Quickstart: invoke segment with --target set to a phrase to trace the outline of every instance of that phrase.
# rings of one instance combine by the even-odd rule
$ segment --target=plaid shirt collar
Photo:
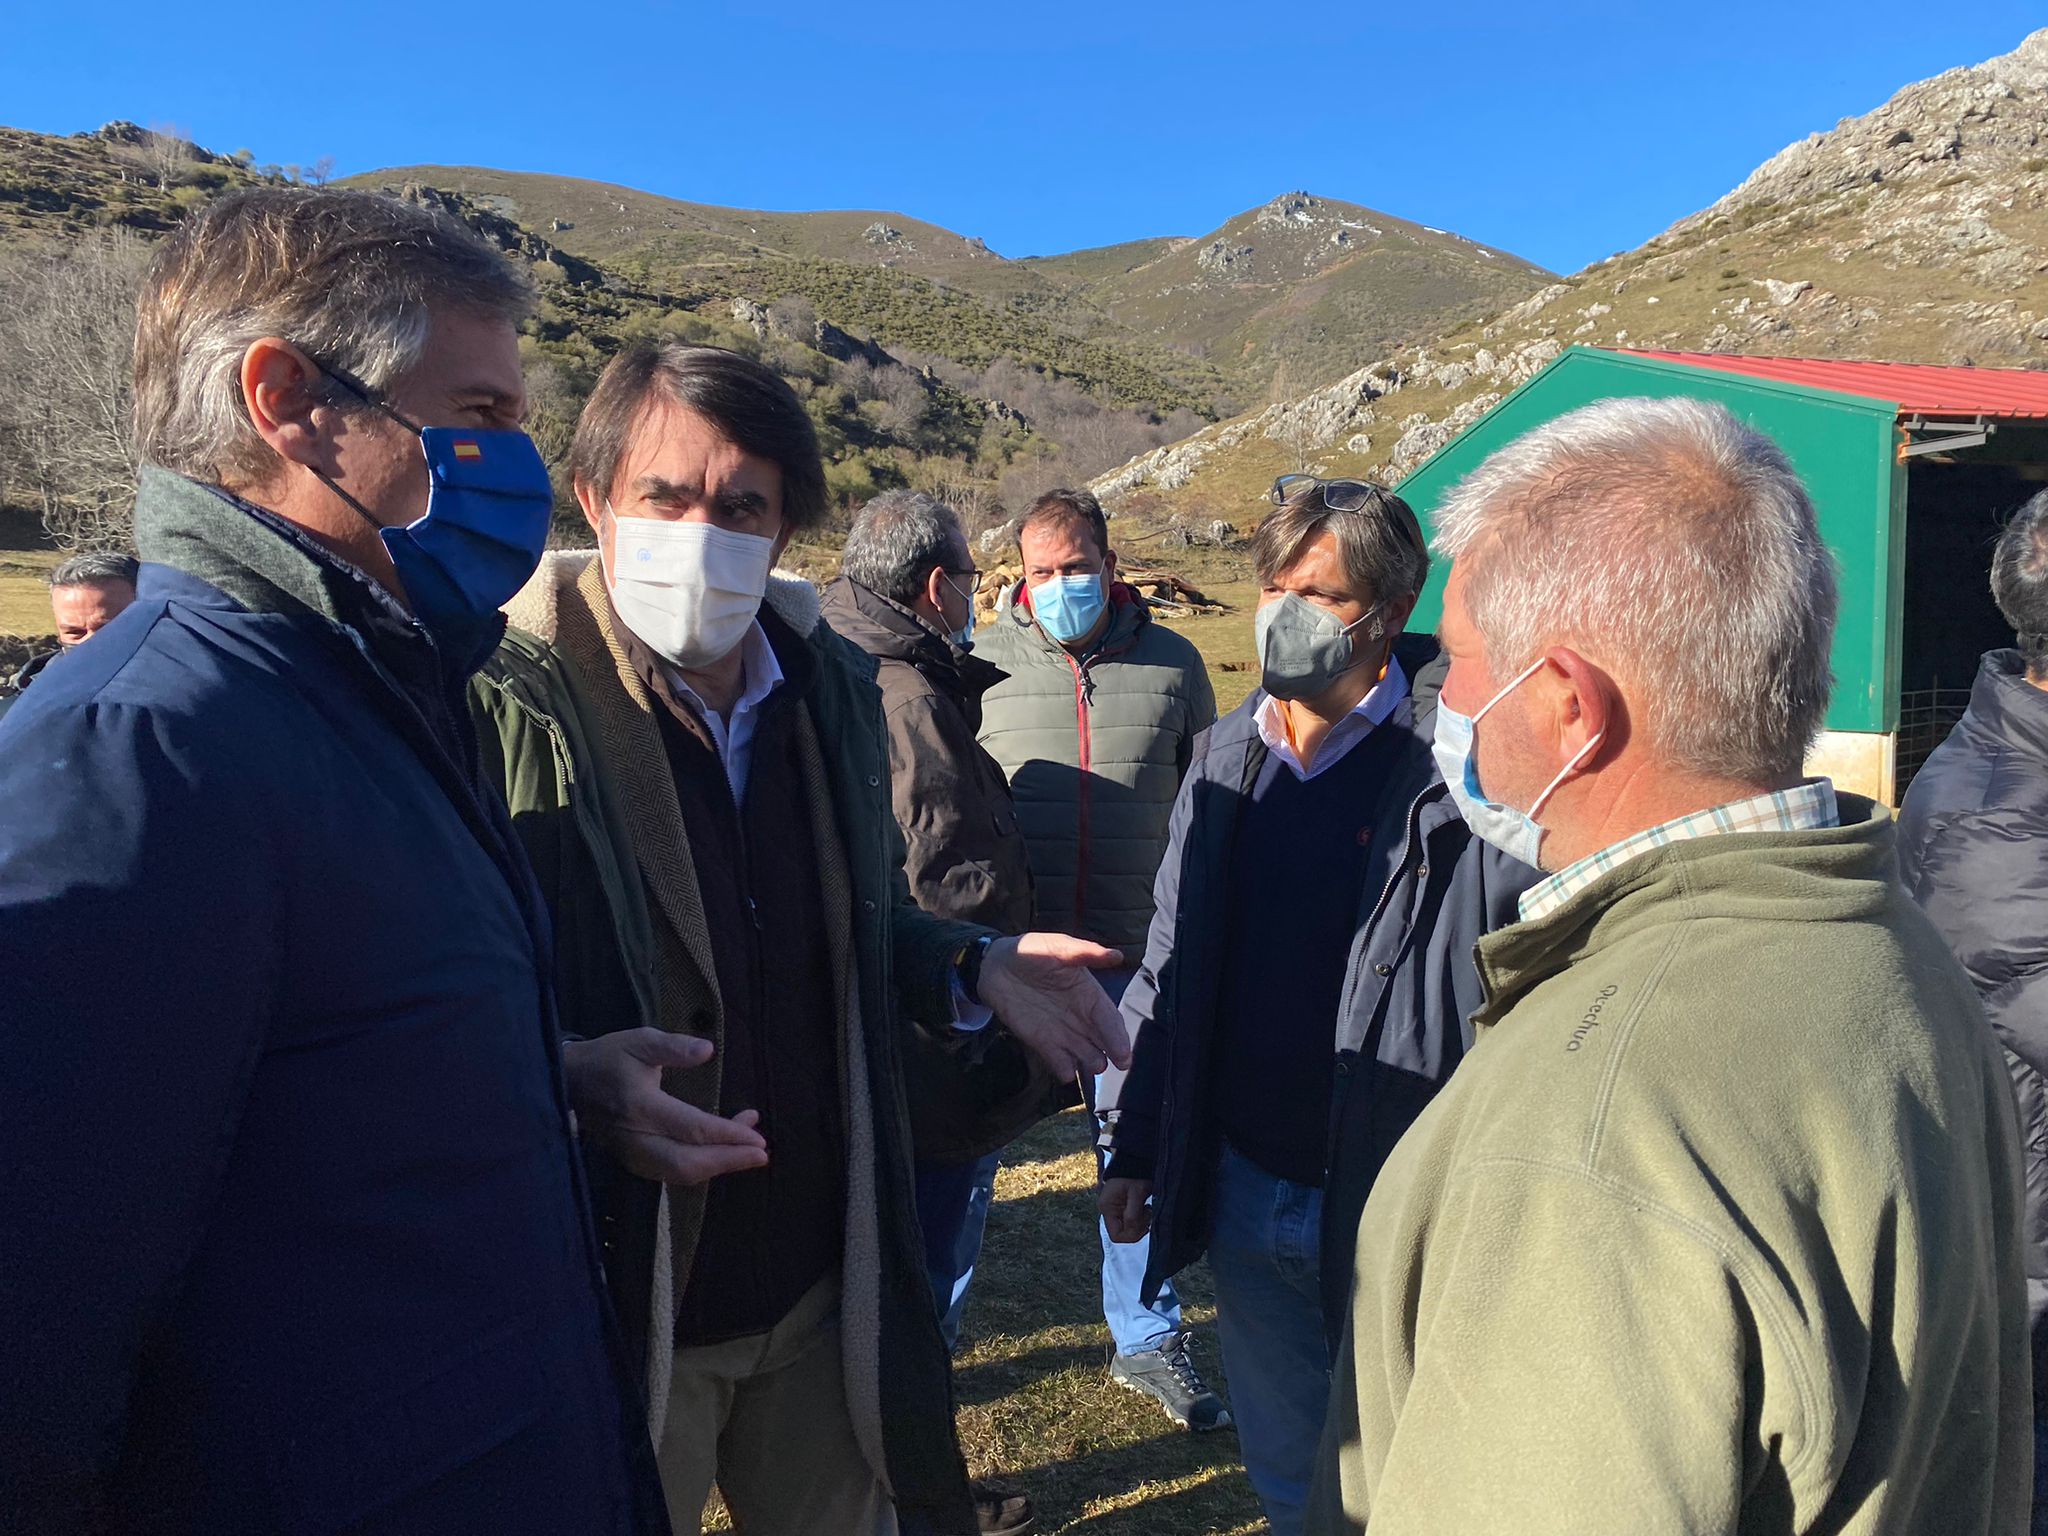
[[[1606,874],[1644,853],[1675,843],[1723,833],[1788,832],[1839,826],[1837,799],[1831,780],[1819,777],[1785,791],[1773,792],[1680,817],[1646,830],[1588,856],[1528,889],[1519,899],[1519,916],[1524,923],[1545,917]]]

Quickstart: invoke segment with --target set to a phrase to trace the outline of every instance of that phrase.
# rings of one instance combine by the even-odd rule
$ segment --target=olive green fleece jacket
[[[1713,836],[1653,851],[1616,868],[1550,915],[1491,934],[1478,948],[1485,993],[1474,1051],[1396,1149],[1374,1188],[1360,1227],[1352,1318],[1339,1358],[1310,1530],[1392,1536],[1625,1536],[1827,1532],[1834,1536],[1973,1536],[2026,1531],[2031,1461],[2031,1406],[2016,1131],[2006,1070],[1967,979],[1897,884],[1890,814],[1844,794],[1840,829]]]

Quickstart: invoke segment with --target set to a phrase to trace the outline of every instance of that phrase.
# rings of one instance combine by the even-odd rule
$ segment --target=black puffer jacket
[[[1901,811],[1899,849],[1905,887],[1942,932],[1976,986],[2008,1060],[2016,1090],[2027,1191],[2028,1288],[2033,1321],[2037,1413],[2046,1401],[2044,1367],[2048,1365],[2048,693],[2028,683],[2019,652],[2004,649],[1984,656],[1966,715],[1915,777]]]

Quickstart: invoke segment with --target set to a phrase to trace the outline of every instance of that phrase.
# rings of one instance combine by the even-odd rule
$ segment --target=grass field
[[[61,552],[41,545],[30,531],[33,524],[10,518],[0,522],[0,635],[48,635],[52,629],[47,583],[48,572],[62,559]]]
[[[1094,1163],[1083,1114],[1072,1111],[1040,1124],[1005,1151],[981,1256],[965,1312],[955,1373],[959,1431],[972,1476],[998,1478],[1027,1494],[1039,1509],[1039,1536],[1247,1536],[1267,1529],[1240,1463],[1233,1430],[1194,1435],[1178,1429],[1149,1401],[1112,1384],[1106,1371],[1111,1344],[1101,1313]],[[1204,1265],[1178,1278],[1186,1322],[1198,1330],[1197,1363],[1208,1380],[1229,1396],[1213,1326],[1213,1295]],[[706,1528],[728,1529],[716,1509]]]

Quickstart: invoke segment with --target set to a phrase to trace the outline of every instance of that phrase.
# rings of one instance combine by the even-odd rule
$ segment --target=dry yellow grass
[[[1092,1536],[1194,1536],[1264,1530],[1231,1430],[1195,1436],[1175,1428],[1151,1402],[1111,1383],[1106,1371],[1111,1345],[1101,1317],[1099,1241],[1095,1221],[1095,1173],[1083,1115],[1073,1111],[1034,1128],[1004,1155],[982,1255],[967,1308],[956,1372],[960,1431],[972,1472],[1013,1482],[1039,1507],[1041,1532],[1085,1532]],[[1198,1363],[1214,1385],[1228,1393],[1215,1337],[1213,1295],[1204,1266],[1178,1280],[1188,1322],[1199,1330]]]
[[[47,574],[62,557],[54,550],[0,548],[0,635],[41,636],[51,633],[52,625],[47,584]]]
[[[1040,1536],[1251,1536],[1266,1529],[1229,1429],[1196,1436],[1176,1428],[1151,1402],[1113,1384],[1106,1373],[1111,1344],[1101,1316],[1099,1240],[1096,1227],[1094,1162],[1082,1113],[1076,1110],[1042,1123],[1007,1149],[965,1317],[955,1371],[959,1432],[972,1476],[998,1479],[1026,1493],[1038,1508]],[[1213,1294],[1204,1265],[1178,1279],[1186,1321],[1198,1331],[1197,1362],[1211,1383],[1229,1395],[1215,1338]],[[715,1499],[707,1530],[730,1529]]]

